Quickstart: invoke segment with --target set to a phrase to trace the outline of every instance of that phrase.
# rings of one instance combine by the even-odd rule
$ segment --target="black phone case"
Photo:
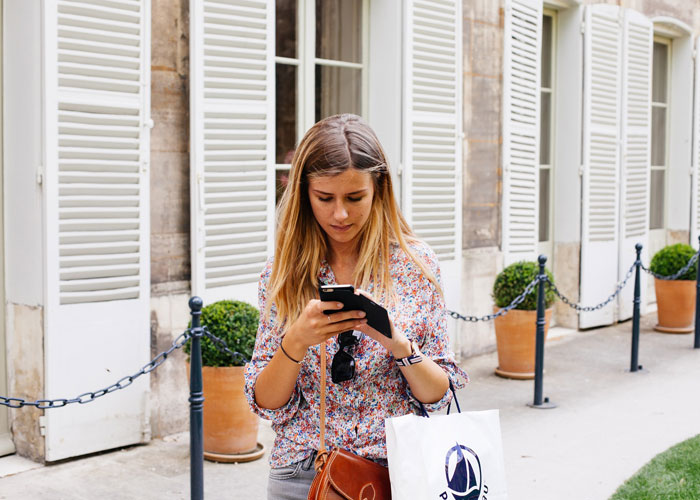
[[[391,329],[388,313],[385,308],[364,296],[355,294],[353,286],[347,285],[337,286],[331,291],[319,287],[319,293],[321,301],[337,301],[343,303],[343,308],[338,310],[326,310],[323,314],[331,314],[343,311],[356,310],[361,310],[365,312],[368,324],[388,338],[392,338]]]

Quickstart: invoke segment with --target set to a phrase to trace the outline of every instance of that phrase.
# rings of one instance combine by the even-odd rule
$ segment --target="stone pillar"
[[[502,267],[502,256],[500,250],[501,191],[502,187],[501,158],[501,124],[503,37],[503,9],[498,0],[464,0],[463,5],[463,125],[465,137],[463,147],[463,258],[461,314],[482,316],[491,313],[493,304],[490,294],[496,274]],[[492,322],[484,323],[462,323],[459,328],[459,355],[470,356],[495,349],[495,335]]]
[[[152,356],[169,348],[172,342],[187,326],[188,301],[190,293],[190,171],[189,148],[189,0],[152,0],[151,93],[151,113],[154,124],[151,134],[151,338]],[[151,373],[151,412],[150,419],[153,436],[161,436],[186,430],[188,387],[184,352],[176,351],[168,361]]]
[[[7,323],[8,393],[13,397],[33,401],[44,398],[45,392],[44,359],[44,326],[43,307],[9,303],[7,307]],[[10,411],[10,426],[16,451],[19,455],[41,463],[45,462],[45,442],[40,417],[44,416],[44,411],[31,407],[22,408]]]

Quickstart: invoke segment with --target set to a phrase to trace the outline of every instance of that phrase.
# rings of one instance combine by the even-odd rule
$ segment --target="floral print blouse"
[[[336,384],[331,381],[330,368],[332,357],[339,349],[337,337],[327,342],[326,445],[328,449],[343,448],[364,457],[380,461],[386,460],[385,418],[420,412],[418,402],[412,395],[408,384],[388,351],[373,339],[363,334],[351,352],[356,362],[356,375],[352,380]],[[261,408],[255,402],[254,389],[257,378],[280,346],[280,327],[275,318],[276,310],[273,303],[268,319],[264,314],[267,298],[267,287],[272,267],[270,258],[261,275],[258,293],[261,316],[254,352],[245,374],[245,393],[251,408],[262,417],[271,420],[276,438],[270,458],[270,467],[279,468],[303,460],[319,448],[320,358],[318,345],[310,347],[303,360],[294,391],[286,405],[274,410]],[[403,331],[409,340],[417,343],[423,355],[430,358],[444,369],[456,389],[464,386],[462,379],[468,381],[467,374],[456,365],[448,344],[445,304],[441,295],[405,252],[395,243],[390,258],[391,276],[399,301],[387,309],[394,327]],[[416,242],[409,245],[417,257],[426,263],[440,282],[437,257],[425,243]],[[319,271],[319,283],[337,284],[330,266],[324,260]],[[453,396],[449,389],[440,401],[425,406],[428,411],[437,410],[447,405]]]

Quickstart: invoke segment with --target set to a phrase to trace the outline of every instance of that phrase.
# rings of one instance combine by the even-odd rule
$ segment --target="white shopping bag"
[[[391,482],[392,500],[502,500],[507,498],[505,475],[498,409],[456,413],[426,417],[410,415],[386,419],[386,436],[389,472]]]

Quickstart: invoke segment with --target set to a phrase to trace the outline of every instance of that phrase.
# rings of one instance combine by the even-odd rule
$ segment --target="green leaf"
[[[685,267],[696,252],[689,244],[678,243],[677,244],[669,245],[663,248],[654,255],[649,266],[650,270],[655,273],[664,276],[671,276],[675,274]],[[698,263],[696,262],[688,271],[678,278],[680,280],[696,280]]]
[[[238,352],[248,359],[252,357],[259,321],[259,312],[257,308],[245,302],[232,300],[221,300],[201,308],[201,325],[207,327],[208,331],[225,342],[230,350]],[[209,338],[203,336],[201,340],[202,352],[202,362],[204,366],[220,367],[233,366],[240,366],[244,365],[224,352],[220,351]],[[190,341],[184,347],[185,352],[190,354]]]
[[[498,274],[494,283],[492,295],[497,307],[506,307],[521,294],[522,294],[529,283],[536,277],[539,272],[539,264],[532,261],[521,261],[512,264],[504,269]],[[516,309],[523,310],[535,310],[537,307],[537,287],[535,287],[531,293],[526,296],[525,300],[516,307]],[[554,303],[556,296],[551,287],[545,287],[545,307],[548,308]],[[553,277],[550,271],[545,268],[545,273],[553,284],[554,282]]]

